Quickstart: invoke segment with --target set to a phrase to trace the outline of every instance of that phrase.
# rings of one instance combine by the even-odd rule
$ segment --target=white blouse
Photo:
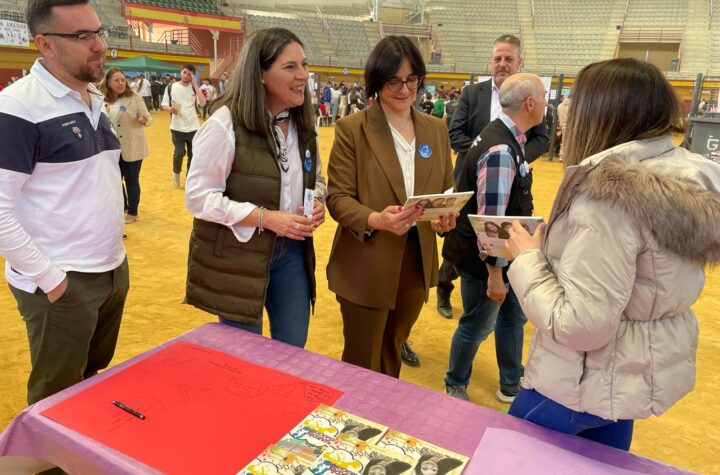
[[[239,242],[248,242],[256,230],[256,226],[246,226],[237,224],[245,218],[258,206],[252,203],[234,201],[223,195],[227,179],[230,174],[235,157],[235,133],[229,109],[221,106],[200,128],[193,139],[193,160],[187,177],[185,194],[187,207],[195,218],[226,225],[231,228]],[[298,148],[298,139],[296,125],[291,120],[286,141],[289,171],[281,173],[280,209],[300,215],[299,207],[303,205],[302,157]],[[322,163],[317,155],[315,196],[323,202],[327,194],[326,182],[322,172]]]
[[[407,199],[408,198],[414,196],[415,154],[415,139],[409,144],[401,134],[393,126],[388,123],[391,131],[396,151],[403,174]]]

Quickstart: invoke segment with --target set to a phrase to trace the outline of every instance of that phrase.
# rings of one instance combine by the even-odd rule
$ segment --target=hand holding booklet
[[[468,218],[475,232],[480,243],[489,256],[503,258],[509,260],[513,260],[512,256],[505,246],[505,244],[509,238],[508,229],[512,226],[512,222],[517,220],[530,234],[534,233],[537,226],[543,222],[543,218],[534,216],[530,217],[526,216],[501,216],[479,215],[468,215]]]
[[[417,205],[421,206],[425,209],[425,213],[417,221],[426,221],[437,220],[442,215],[446,216],[452,213],[458,213],[469,199],[475,194],[471,191],[469,192],[464,192],[421,195],[415,196],[408,198],[403,207],[406,208],[412,207]]]

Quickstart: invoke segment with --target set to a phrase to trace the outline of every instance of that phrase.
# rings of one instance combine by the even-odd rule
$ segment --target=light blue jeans
[[[270,265],[269,278],[265,302],[265,306],[269,318],[271,338],[286,343],[303,348],[307,340],[310,312],[310,284],[307,272],[305,268],[305,242],[285,238],[277,238]],[[253,325],[236,322],[219,316],[219,322],[258,334],[262,334],[262,324]]]

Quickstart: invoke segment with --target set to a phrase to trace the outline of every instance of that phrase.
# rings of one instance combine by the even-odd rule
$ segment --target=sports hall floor
[[[147,129],[151,155],[144,161],[141,173],[142,194],[138,221],[126,227],[126,246],[130,263],[131,285],[114,363],[119,363],[204,323],[216,321],[211,315],[182,304],[191,216],[185,208],[183,190],[173,188],[171,180],[172,145],[168,128],[169,119],[166,113],[154,112],[155,123]],[[631,452],[702,473],[720,475],[720,428],[720,377],[715,373],[720,364],[720,322],[713,312],[720,308],[720,269],[709,270],[705,292],[694,307],[701,323],[696,389],[661,417],[637,422]],[[4,271],[0,277],[0,428],[4,429],[25,406],[25,385],[29,369],[29,357],[25,329],[4,279]],[[403,366],[401,378],[437,391],[442,391],[450,342],[461,306],[460,296],[457,290],[453,294],[454,320],[446,320],[435,312],[435,296],[433,291],[411,335],[413,346],[422,359],[420,368]],[[316,237],[318,296],[315,314],[311,320],[308,350],[339,358],[343,344],[339,308],[333,295],[327,288],[325,269],[336,225],[329,217],[319,230]],[[492,337],[480,346],[468,395],[474,403],[504,411],[508,408],[494,398],[498,377],[494,351],[494,341]],[[546,218],[562,174],[562,164],[540,160],[534,164],[535,174],[534,194],[537,214]],[[320,128],[320,147],[323,161],[326,165],[334,134],[333,128]],[[529,344],[531,324],[526,329],[526,351]]]

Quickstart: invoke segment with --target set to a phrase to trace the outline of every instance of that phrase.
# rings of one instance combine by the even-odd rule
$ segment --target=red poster
[[[47,417],[167,474],[235,474],[268,446],[280,439],[321,403],[331,405],[342,395],[341,391],[272,369],[256,365],[217,351],[190,343],[178,342],[42,412]]]

